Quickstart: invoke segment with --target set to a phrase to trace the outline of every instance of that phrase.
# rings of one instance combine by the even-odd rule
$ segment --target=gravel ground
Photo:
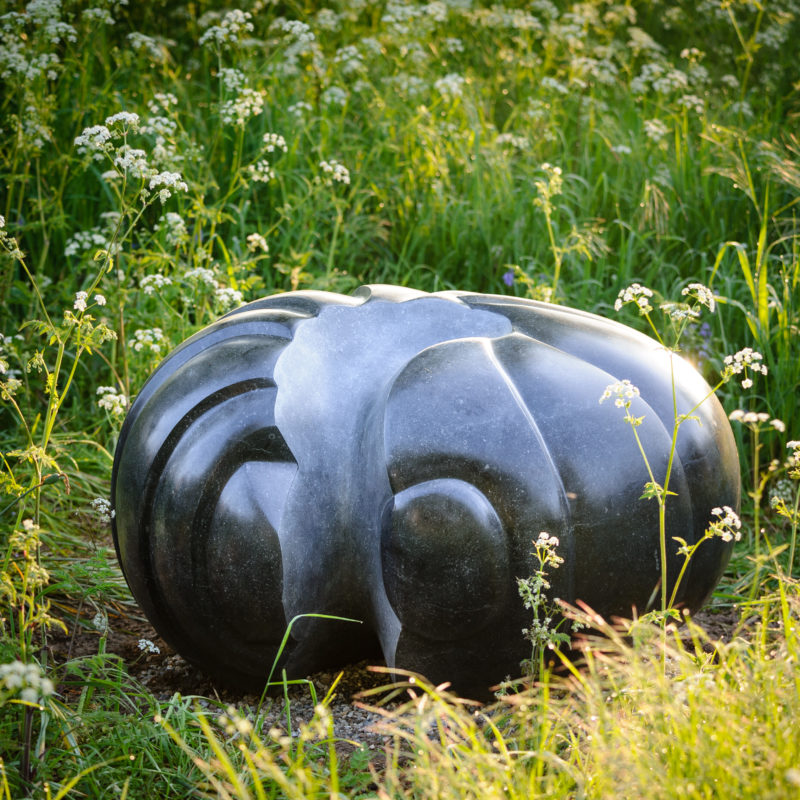
[[[119,656],[125,663],[130,674],[152,695],[165,702],[177,694],[183,697],[194,697],[199,705],[209,708],[232,705],[245,712],[257,709],[260,698],[255,695],[238,693],[220,686],[173,651],[156,633],[135,608],[124,608],[110,618],[105,651]],[[376,726],[383,717],[370,708],[386,702],[390,692],[359,699],[357,695],[367,690],[388,686],[391,678],[386,673],[373,670],[367,661],[344,666],[341,670],[321,672],[309,676],[319,701],[325,697],[341,672],[329,706],[343,756],[362,746],[375,751],[382,751],[391,742]],[[266,708],[265,731],[274,726],[285,731],[290,724],[295,736],[301,723],[310,721],[314,712],[314,705],[309,685],[288,686],[290,717],[287,721],[285,700],[281,693],[266,699],[261,712]],[[56,664],[72,657],[94,655],[99,651],[100,635],[87,618],[79,624],[71,623],[68,634],[55,632],[49,636],[49,649]],[[703,609],[695,618],[713,640],[728,641],[738,621],[738,613],[732,610],[711,612]]]

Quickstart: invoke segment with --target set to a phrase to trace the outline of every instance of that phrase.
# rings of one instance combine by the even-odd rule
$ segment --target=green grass
[[[795,0],[676,2],[384,3],[338,0],[327,9],[313,3],[244,1],[240,18],[205,0],[137,3],[13,2],[0,6],[0,437],[0,664],[22,658],[58,690],[26,706],[20,685],[0,684],[0,797],[200,797],[347,796],[796,797],[800,780],[797,746],[797,469],[787,465],[786,442],[800,438],[798,331],[800,315],[798,68],[794,44],[800,34],[800,7]],[[163,355],[230,306],[274,292],[302,288],[348,291],[363,283],[397,283],[425,290],[458,289],[539,297],[610,316],[619,291],[637,281],[669,301],[693,280],[713,287],[719,308],[685,333],[682,350],[715,384],[726,355],[752,346],[769,368],[747,391],[733,380],[718,391],[725,408],[766,413],[762,423],[734,424],[743,469],[745,536],[714,603],[737,606],[744,623],[730,644],[659,637],[641,625],[633,643],[601,624],[607,638],[591,642],[586,668],[477,714],[418,682],[416,699],[387,719],[398,740],[371,788],[356,764],[339,763],[323,714],[294,744],[222,725],[186,697],[159,703],[106,652],[60,665],[47,655],[48,623],[80,606],[88,616],[128,601],[103,520],[90,501],[107,495],[112,454],[125,406]],[[112,165],[123,143],[141,151],[149,171],[179,173],[182,184],[162,204],[141,172]],[[120,111],[138,115],[139,126],[117,123],[109,154],[80,153],[75,138]],[[258,113],[235,116],[246,87]],[[620,320],[645,330],[646,320],[623,309]],[[556,166],[562,185],[545,197]],[[337,181],[322,163],[344,165]],[[286,144],[268,149],[270,132]]]

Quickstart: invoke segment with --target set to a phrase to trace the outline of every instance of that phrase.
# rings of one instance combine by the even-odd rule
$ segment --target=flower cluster
[[[255,163],[248,165],[247,170],[252,181],[266,183],[276,178],[276,174],[267,159],[262,159]]]
[[[241,291],[228,287],[219,287],[215,289],[214,298],[219,308],[224,310],[241,305],[243,302],[243,295]]]
[[[160,654],[160,648],[156,645],[150,640],[145,638],[138,639],[138,649],[145,653],[156,654]]]
[[[107,635],[110,631],[107,614],[100,610],[98,610],[92,620],[93,627],[102,635]]]
[[[268,254],[269,250],[268,243],[262,234],[255,232],[247,236],[247,244],[249,252],[255,252],[260,250]]]
[[[711,289],[700,283],[691,283],[682,290],[682,295],[691,299],[696,300],[699,304],[708,308],[710,312],[714,312],[716,307],[716,298]]]
[[[322,94],[320,98],[321,102],[326,105],[330,105],[342,107],[346,105],[348,98],[348,92],[341,87],[333,85],[328,87]]]
[[[445,99],[451,99],[461,97],[463,93],[463,88],[466,82],[464,77],[456,73],[450,73],[435,81],[434,87]]]
[[[628,409],[633,399],[640,396],[639,389],[634,385],[627,378],[607,386],[600,398],[598,403],[602,403],[608,398],[615,397],[614,403],[616,407]]]
[[[652,307],[649,301],[653,296],[653,292],[648,288],[637,283],[633,283],[628,287],[620,291],[614,305],[615,311],[619,311],[624,305],[632,303],[636,305],[640,313],[644,315],[652,311]]]
[[[51,695],[56,691],[52,681],[44,676],[40,667],[34,663],[26,664],[18,660],[0,665],[0,690],[13,696],[18,693],[21,701],[25,703],[38,703],[40,699]]]
[[[495,139],[495,144],[502,147],[517,149],[523,151],[529,149],[530,145],[530,140],[526,137],[516,135],[512,133],[504,133],[498,135]]]
[[[309,42],[314,41],[315,35],[311,30],[309,25],[298,20],[286,20],[284,19],[276,22],[281,31],[288,34],[299,42]]]
[[[250,117],[257,116],[263,112],[265,92],[247,87],[243,87],[236,98],[222,103],[220,107],[220,118],[224,124],[229,125],[243,126]]]
[[[741,409],[736,409],[729,414],[729,420],[752,426],[757,426],[764,423],[769,422],[771,427],[780,432],[785,432],[786,427],[784,422],[779,419],[770,419],[770,415],[764,412],[745,411]]]
[[[110,523],[115,516],[115,512],[110,503],[106,498],[98,497],[91,500],[91,505],[94,512],[103,523]]]
[[[787,459],[786,466],[790,477],[796,479],[800,479],[800,440],[792,440],[787,442],[786,447],[792,451]]]
[[[134,333],[134,338],[128,342],[128,346],[136,352],[140,352],[144,350],[156,355],[161,353],[165,343],[162,329],[158,327],[150,329],[137,329]]]
[[[88,308],[88,293],[85,291],[78,291],[75,296],[73,307],[76,310],[80,313],[83,313]],[[99,306],[106,306],[106,300],[105,296],[99,293],[96,293],[93,299],[95,304]]]
[[[99,386],[96,392],[100,397],[98,401],[98,406],[108,412],[111,416],[116,418],[124,415],[128,405],[128,401],[125,395],[118,392],[116,388],[112,386]]]
[[[129,146],[126,135],[140,131],[140,120],[137,114],[123,111],[106,118],[105,124],[87,127],[74,141],[79,153],[90,154],[94,160],[109,159],[114,168],[101,174],[104,180],[130,176],[145,183],[149,181],[149,190],[142,189],[143,198],[147,198],[151,190],[157,189],[157,196],[163,204],[176,191],[189,191],[179,172],[161,171],[148,165],[146,151]],[[173,133],[175,126],[170,120],[163,118],[150,118],[145,128],[149,132],[157,132],[157,145],[154,154],[157,161],[179,160],[179,156],[167,146],[164,134]]]
[[[719,518],[710,522],[708,529],[708,533],[712,536],[719,536],[724,542],[737,541],[741,540],[741,521],[739,517],[731,507],[726,505],[721,507],[716,507],[711,510],[711,514]]]
[[[745,374],[741,382],[742,387],[746,389],[752,387],[753,381],[749,376],[748,372],[759,373],[766,375],[768,371],[767,366],[763,364],[763,357],[759,352],[755,351],[751,348],[747,347],[739,351],[733,355],[729,355],[724,358],[724,364],[723,377],[727,379],[736,374]]]
[[[649,119],[644,121],[644,130],[648,139],[655,142],[660,142],[670,131],[667,125],[659,119]]]
[[[273,133],[265,133],[262,138],[266,152],[273,152],[277,149],[287,152],[287,144],[284,137],[281,135]]]
[[[350,174],[348,169],[336,160],[329,161],[321,161],[319,166],[328,177],[327,183],[338,182],[346,185],[350,184]]]
[[[114,253],[118,251],[118,246],[111,241],[112,237],[112,232],[98,227],[94,227],[84,231],[78,231],[68,238],[64,251],[64,255],[68,257],[76,255],[92,249],[102,249]]]
[[[159,199],[163,203],[171,196],[173,191],[188,191],[188,186],[182,179],[180,173],[175,172],[163,171],[152,176],[149,183],[149,190],[157,189]]]
[[[182,243],[188,239],[188,232],[184,221],[180,214],[173,212],[168,212],[160,219],[160,228],[164,230],[166,242],[173,247],[177,247]]]
[[[252,14],[235,8],[224,15],[219,25],[210,26],[200,37],[199,44],[203,46],[215,47],[238,42],[242,35],[253,31]]]
[[[183,277],[191,283],[203,283],[209,286],[216,286],[216,277],[213,269],[211,269],[204,267],[196,267],[186,271],[183,276]]]
[[[160,273],[155,274],[146,276],[141,279],[140,283],[140,287],[145,295],[151,295],[172,284],[172,279]]]
[[[552,210],[551,201],[553,197],[561,194],[563,185],[562,170],[558,167],[546,162],[541,164],[539,168],[544,174],[544,178],[539,178],[534,181],[534,187],[538,196],[533,200],[534,204],[542,208],[548,213]]]

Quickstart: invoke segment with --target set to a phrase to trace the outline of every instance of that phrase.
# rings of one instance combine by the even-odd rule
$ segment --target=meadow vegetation
[[[553,1],[409,0],[244,0],[232,8],[208,1],[4,0],[0,13],[0,798],[217,797],[797,797],[800,792],[800,594],[795,547],[800,505],[800,415],[798,411],[800,295],[799,3],[794,0]],[[171,348],[227,310],[268,293],[309,288],[347,292],[364,283],[396,283],[426,290],[460,289],[529,297],[597,312],[673,340],[715,387],[736,431],[745,490],[740,522],[723,509],[711,534],[741,538],[711,606],[735,619],[724,642],[691,623],[635,621],[620,629],[580,608],[567,611],[586,633],[580,669],[556,648],[558,675],[543,667],[547,638],[534,642],[536,687],[500,697],[496,708],[474,707],[410,675],[399,706],[384,717],[390,749],[379,760],[363,749],[341,758],[325,701],[297,736],[263,728],[257,711],[152,696],[105,647],[108,630],[131,604],[110,540],[109,478],[116,436],[128,407],[151,370]],[[97,653],[58,661],[48,648],[48,636],[78,629],[96,632]]]

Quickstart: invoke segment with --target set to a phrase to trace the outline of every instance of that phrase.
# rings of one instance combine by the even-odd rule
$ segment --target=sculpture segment
[[[671,359],[656,342],[624,326],[583,312],[522,299],[454,292],[427,294],[398,287],[372,286],[347,296],[321,292],[289,292],[243,306],[192,337],[162,363],[139,393],[120,434],[112,479],[115,543],[129,587],[158,632],[186,658],[227,683],[259,688],[267,677],[289,620],[303,613],[359,618],[361,625],[306,617],[296,625],[280,660],[290,677],[382,654],[389,666],[420,671],[434,681],[451,680],[458,691],[476,696],[518,668],[529,647],[520,633],[527,622],[515,581],[533,572],[532,542],[543,529],[559,537],[564,564],[552,577],[552,594],[570,602],[582,599],[604,616],[643,611],[660,577],[657,504],[639,499],[649,476],[630,430],[613,404],[597,403],[607,384],[628,377],[641,391],[631,410],[646,419],[639,432],[656,475],[664,474],[673,422]],[[740,504],[738,460],[728,420],[713,396],[696,411],[701,423],[682,425],[671,479],[667,534],[693,542],[702,537],[713,506]],[[707,599],[729,558],[730,546],[716,539],[701,546],[677,598],[693,610]],[[675,357],[678,413],[688,411],[708,393],[708,386],[689,364]],[[673,553],[669,568],[673,580],[680,565]]]

